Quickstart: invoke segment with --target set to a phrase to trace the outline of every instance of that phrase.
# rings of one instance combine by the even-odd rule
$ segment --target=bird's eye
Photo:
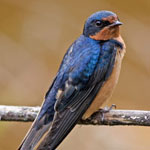
[[[101,26],[101,21],[97,20],[95,23],[96,26],[99,27]]]

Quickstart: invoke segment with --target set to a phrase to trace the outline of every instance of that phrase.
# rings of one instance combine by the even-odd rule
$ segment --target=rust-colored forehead
[[[101,19],[104,21],[110,21],[108,22],[113,23],[118,20],[118,17],[114,15],[110,16],[109,16]]]

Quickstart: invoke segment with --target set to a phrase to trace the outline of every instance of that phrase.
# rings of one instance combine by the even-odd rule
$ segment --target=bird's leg
[[[104,109],[100,109],[98,110],[104,113],[107,113],[113,109],[113,108],[116,109],[116,105],[114,104],[113,103],[110,107],[106,107],[108,106],[104,107]]]
[[[104,120],[104,114],[107,113],[113,109],[113,108],[116,109],[116,105],[114,104],[113,103],[110,107],[106,107],[108,106],[104,107],[104,109],[99,109],[98,112],[100,112],[102,117],[101,118],[102,123]]]
[[[113,104],[109,107],[104,107],[104,109],[99,109],[97,112],[93,113],[89,119],[91,120],[91,119],[95,120],[95,117],[97,121],[98,120],[99,123],[101,123],[105,121],[104,114],[109,112],[110,111],[114,108],[116,109],[116,105],[114,104]],[[96,124],[98,122],[94,123]]]

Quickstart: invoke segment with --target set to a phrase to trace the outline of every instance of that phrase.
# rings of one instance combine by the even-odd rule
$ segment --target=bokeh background
[[[110,10],[116,12],[119,16],[120,20],[125,24],[121,28],[122,35],[125,40],[127,47],[127,51],[122,68],[119,83],[111,99],[107,105],[114,103],[117,105],[118,109],[129,109],[150,110],[150,41],[150,1],[148,0],[92,0],[78,0],[74,1],[66,0],[58,0],[54,1],[50,0],[0,0],[0,105],[17,105],[36,106],[41,104],[44,96],[57,71],[63,56],[69,46],[82,32],[83,25],[85,20],[90,14],[100,10]],[[94,126],[76,126],[75,128],[59,147],[58,150],[121,150],[150,150],[150,128],[146,127],[130,127],[126,126],[122,127]],[[26,133],[31,124],[32,123],[0,122],[0,150],[15,150]]]

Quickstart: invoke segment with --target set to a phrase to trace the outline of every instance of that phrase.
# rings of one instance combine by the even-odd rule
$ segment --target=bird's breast
[[[125,51],[125,48],[124,50],[118,49],[113,70],[110,76],[107,81],[105,81],[99,92],[94,100],[88,109],[85,113],[82,118],[85,119],[89,117],[100,108],[105,101],[110,98],[115,87],[118,81],[119,76],[120,72],[122,59],[124,55]]]

